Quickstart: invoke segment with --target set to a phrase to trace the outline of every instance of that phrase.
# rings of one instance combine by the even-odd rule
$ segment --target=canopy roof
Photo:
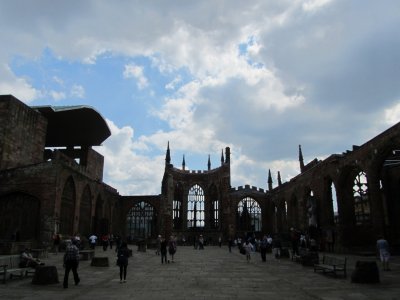
[[[46,147],[86,146],[98,146],[112,134],[104,118],[94,108],[87,106],[34,106],[32,108],[38,111],[47,118],[48,122],[46,140]]]

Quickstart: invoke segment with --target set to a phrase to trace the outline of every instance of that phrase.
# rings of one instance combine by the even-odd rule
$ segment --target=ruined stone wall
[[[4,96],[0,96],[0,170],[18,167],[41,162],[43,159],[43,151],[45,144],[47,120],[39,113],[33,110],[12,96],[8,95]]]
[[[86,169],[87,171],[93,179],[101,181],[103,180],[103,179],[104,157],[93,149],[89,148],[87,152],[87,160]]]

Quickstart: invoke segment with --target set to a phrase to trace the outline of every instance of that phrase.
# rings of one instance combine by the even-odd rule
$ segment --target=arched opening
[[[127,218],[127,235],[128,239],[132,241],[138,238],[146,238],[155,237],[156,233],[157,223],[156,213],[154,207],[150,204],[146,202],[142,201],[133,206],[128,213]]]
[[[237,221],[238,227],[240,231],[255,232],[260,232],[262,229],[262,219],[261,210],[260,206],[257,201],[250,197],[245,197],[238,203],[237,212]]]
[[[89,236],[91,227],[91,211],[92,207],[91,198],[91,194],[89,186],[87,185],[84,189],[81,198],[80,206],[79,227],[79,233],[83,236]]]
[[[315,198],[314,193],[310,188],[306,193],[305,199],[306,207],[306,211],[307,221],[308,227],[317,227],[317,203]]]
[[[95,214],[93,218],[93,230],[99,236],[105,233],[107,233],[103,231],[104,224],[102,224],[103,216],[103,209],[104,203],[101,197],[99,196],[98,196],[96,201],[95,208]]]
[[[73,228],[75,216],[75,202],[76,196],[75,185],[72,177],[69,177],[64,186],[61,200],[60,219],[60,233],[64,235],[73,235]]]
[[[188,203],[187,220],[187,224],[188,228],[203,228],[205,224],[204,215],[204,191],[200,186],[196,184],[190,188],[188,195]]]
[[[368,181],[365,172],[361,171],[356,176],[354,180],[353,188],[354,210],[355,219],[356,225],[365,225],[370,223],[370,208],[368,190]]]

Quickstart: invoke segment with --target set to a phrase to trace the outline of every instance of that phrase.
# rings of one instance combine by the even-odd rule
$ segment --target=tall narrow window
[[[284,207],[285,219],[287,219],[288,215],[288,205],[286,200],[284,203]]]
[[[210,213],[210,227],[215,229],[219,228],[219,206],[218,193],[217,189],[215,185],[214,186],[213,184],[209,190],[209,196],[211,200]]]
[[[360,172],[354,180],[353,190],[354,202],[354,209],[356,225],[361,225],[369,223],[370,219],[370,209],[368,195],[368,185],[367,178],[365,172]]]
[[[338,208],[337,195],[335,186],[333,182],[331,184],[331,190],[330,188],[332,202],[333,214],[333,219],[335,224],[339,224],[339,215]]]
[[[213,224],[212,224],[214,228],[218,228],[219,224],[219,204],[218,200],[214,200],[213,203]]]
[[[182,202],[178,200],[173,200],[173,227],[176,229],[180,228],[181,222],[181,210]]]
[[[261,209],[258,203],[252,198],[246,197],[239,202],[238,207],[238,225],[241,230],[252,231],[261,231],[262,228]]]
[[[173,207],[173,228],[176,229],[180,229],[182,228],[183,220],[183,208],[182,204],[183,202],[183,188],[182,184],[178,183],[175,186],[174,194]]]
[[[200,186],[196,184],[189,190],[188,197],[187,226],[189,228],[195,228],[204,227],[205,224],[204,219],[204,191]]]

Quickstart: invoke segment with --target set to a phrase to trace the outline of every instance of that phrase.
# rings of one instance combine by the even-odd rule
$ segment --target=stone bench
[[[19,255],[7,255],[3,256],[0,256],[0,273],[3,277],[3,283],[5,283],[8,276],[11,280],[13,277],[17,277],[21,278],[25,277],[30,273],[34,273],[36,269],[29,267],[20,267],[21,261],[21,256]]]
[[[92,258],[91,262],[91,266],[100,267],[109,267],[109,261],[108,257],[96,257],[96,256]]]
[[[374,261],[357,261],[355,266],[355,270],[353,272],[351,276],[351,282],[354,283],[379,283],[380,281],[379,270],[376,262]]]
[[[59,283],[58,274],[58,272],[56,266],[38,266],[36,269],[35,273],[32,280],[32,284],[42,285],[53,284]]]
[[[82,250],[80,251],[79,252],[80,256],[80,260],[87,261],[85,260],[90,260],[94,257],[95,253],[95,251],[93,250]]]

